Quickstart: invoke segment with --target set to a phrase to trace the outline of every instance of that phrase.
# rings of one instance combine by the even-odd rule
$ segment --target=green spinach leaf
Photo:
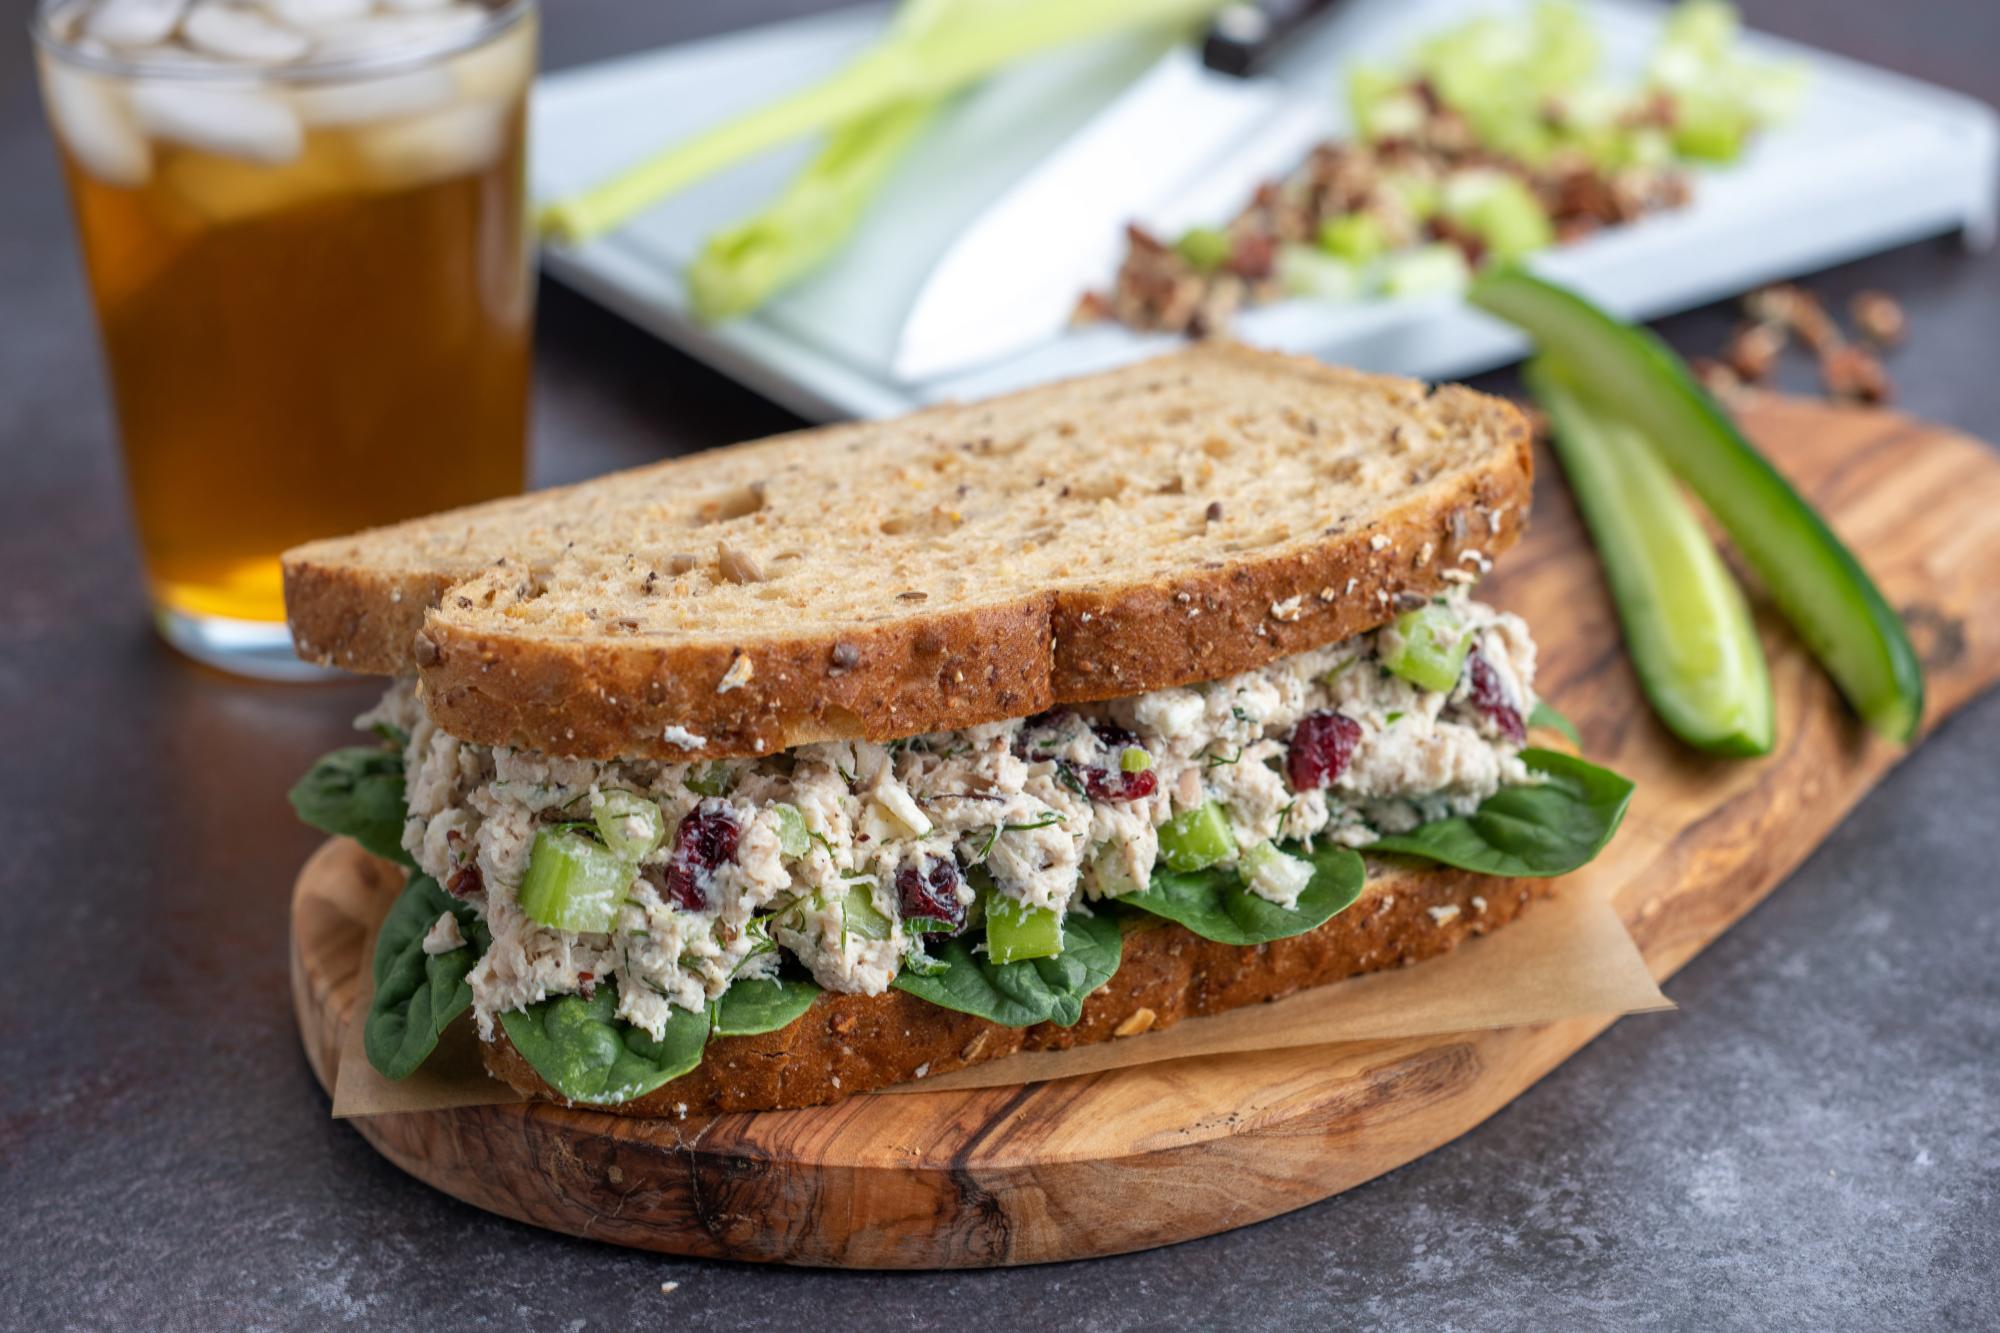
[[[1314,866],[1313,877],[1290,910],[1248,891],[1234,870],[1214,868],[1193,872],[1155,871],[1146,890],[1119,896],[1116,901],[1173,921],[1204,938],[1231,945],[1250,946],[1305,933],[1355,903],[1365,885],[1365,868],[1359,855],[1344,846],[1324,846],[1303,856]]]
[[[1590,861],[1612,836],[1621,821],[1634,787],[1628,779],[1572,756],[1531,747],[1520,753],[1530,769],[1542,775],[1542,782],[1501,789],[1470,815],[1433,821],[1406,833],[1382,838],[1365,850],[1408,854],[1488,875],[1541,877],[1564,874]]]
[[[821,992],[821,988],[809,979],[759,978],[733,982],[713,1006],[713,1036],[748,1036],[781,1030],[803,1016]]]
[[[408,1077],[428,1058],[445,1028],[471,1005],[471,992],[466,977],[490,943],[489,933],[470,905],[452,897],[428,876],[412,875],[379,930],[373,964],[375,991],[364,1025],[364,1049],[370,1063],[387,1078],[398,1080]],[[441,955],[425,955],[421,944],[430,929],[446,911],[456,917],[467,944]]]
[[[331,834],[349,836],[370,852],[415,869],[415,862],[400,844],[407,816],[403,758],[399,751],[376,747],[348,747],[325,754],[291,790],[288,798],[302,821]]]
[[[1122,951],[1122,930],[1112,913],[1101,911],[1092,917],[1072,912],[1063,922],[1063,949],[1055,957],[995,964],[983,953],[974,954],[965,936],[945,942],[932,957],[944,966],[926,976],[905,968],[892,983],[896,988],[946,1008],[982,1017],[1009,1027],[1023,1027],[1049,1020],[1067,1028],[1079,1020],[1084,998],[1107,982],[1117,969]]]
[[[1579,732],[1573,723],[1545,700],[1538,700],[1528,719],[1528,726],[1552,729],[1563,735],[1573,744],[1581,748],[1582,742]]]
[[[501,1015],[502,1026],[518,1052],[554,1090],[571,1101],[604,1105],[630,1101],[698,1067],[712,1024],[707,1008],[697,1013],[675,1007],[660,1041],[617,1016],[616,983],[600,983],[588,999],[578,993],[555,997]]]

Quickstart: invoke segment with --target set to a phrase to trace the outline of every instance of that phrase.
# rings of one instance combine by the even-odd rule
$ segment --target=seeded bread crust
[[[584,757],[674,759],[762,754],[826,739],[887,739],[1017,717],[1051,707],[1217,678],[1377,627],[1408,599],[1430,596],[1514,542],[1528,509],[1532,472],[1528,425],[1511,405],[1491,397],[1226,345],[1209,345],[1110,373],[899,419],[802,432],[294,550],[285,557],[286,600],[298,651],[307,659],[380,674],[416,670],[438,725],[462,739]]]
[[[1463,940],[1510,924],[1535,900],[1553,892],[1555,880],[1502,879],[1388,858],[1369,858],[1369,884],[1361,900],[1312,932],[1259,946],[1236,947],[1202,939],[1176,924],[1146,922],[1127,932],[1120,967],[1110,982],[1087,998],[1080,1021],[1068,1029],[1046,1023],[1018,1030],[952,1011],[894,990],[875,997],[823,993],[800,1019],[779,1032],[714,1040],[696,1070],[625,1104],[594,1108],[621,1115],[652,1117],[810,1107],[925,1076],[939,1075],[1025,1050],[1064,1049],[1161,1030],[1189,1017],[1216,1014],[1357,975],[1417,963],[1447,953]],[[564,1103],[498,1031],[494,1043],[482,1047],[488,1071],[528,1097]]]

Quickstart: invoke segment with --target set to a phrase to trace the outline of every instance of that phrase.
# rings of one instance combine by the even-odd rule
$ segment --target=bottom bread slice
[[[1135,1040],[1181,1021],[1280,998],[1308,987],[1421,962],[1449,952],[1465,938],[1509,925],[1535,899],[1552,893],[1556,880],[1498,878],[1414,863],[1370,859],[1368,886],[1357,903],[1311,932],[1257,946],[1232,946],[1206,940],[1179,926],[1150,918],[1128,927],[1118,972],[1086,1000],[1080,1020],[1068,1029],[1049,1023],[1013,1029],[893,990],[874,996],[823,993],[801,1018],[777,1032],[713,1040],[697,1069],[624,1104],[595,1108],[622,1115],[657,1117],[815,1106],[923,1076],[941,1074],[1027,1050],[1061,1049],[1118,1038]],[[564,1103],[499,1031],[483,1052],[487,1070],[523,1094]]]

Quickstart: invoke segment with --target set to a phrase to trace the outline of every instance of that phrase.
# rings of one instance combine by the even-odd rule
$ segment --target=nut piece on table
[[[1899,344],[1907,333],[1905,315],[1900,305],[1886,293],[1876,290],[1867,290],[1856,294],[1850,304],[1850,315],[1856,327],[1864,338],[1880,347],[1890,347]]]
[[[1760,382],[1769,377],[1788,340],[1786,325],[1775,322],[1754,322],[1740,325],[1725,348],[1723,358],[1735,375],[1746,382]]]

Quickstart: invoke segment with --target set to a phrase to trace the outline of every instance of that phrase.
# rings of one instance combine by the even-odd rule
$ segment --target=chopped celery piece
[[[1148,751],[1138,746],[1128,746],[1123,749],[1120,756],[1120,770],[1125,773],[1136,773],[1148,771],[1152,766],[1152,759]]]
[[[1294,244],[1282,247],[1278,255],[1277,272],[1281,286],[1288,294],[1320,300],[1344,302],[1354,300],[1362,294],[1363,285],[1360,272],[1356,266],[1312,246]]]
[[[893,931],[893,921],[878,909],[873,898],[874,880],[855,880],[848,884],[843,903],[845,928],[867,940],[887,940]]]
[[[1436,243],[1393,254],[1385,258],[1382,264],[1382,281],[1384,293],[1391,296],[1404,297],[1445,294],[1462,291],[1470,281],[1470,269],[1461,251],[1450,244]]]
[[[1244,852],[1239,869],[1241,879],[1262,897],[1286,905],[1294,903],[1299,895],[1311,882],[1315,868],[1311,862],[1287,854],[1267,840]]]
[[[1465,633],[1461,619],[1447,607],[1434,603],[1399,614],[1393,622],[1393,635],[1384,636],[1382,663],[1393,673],[1421,689],[1442,693],[1451,691],[1458,682],[1471,646],[1471,636]]]
[[[1196,227],[1185,232],[1176,244],[1176,248],[1182,257],[1196,269],[1207,272],[1220,268],[1228,259],[1231,247],[1228,237],[1220,230],[1210,227]]]
[[[1858,561],[1827,525],[1699,387],[1675,354],[1653,335],[1620,322],[1573,293],[1512,268],[1491,270],[1471,292],[1474,304],[1525,329],[1542,352],[1546,369],[1605,413],[1641,431],[1670,468],[1695,491],[1764,583],[1774,601],[1861,716],[1883,735],[1902,742],[1913,738],[1923,716],[1922,669],[1904,626]]]
[[[1552,418],[1554,447],[1597,547],[1641,684],[1662,722],[1689,744],[1709,752],[1741,756],[1768,754],[1773,742],[1772,691],[1764,657],[1745,599],[1670,473],[1635,429],[1598,413],[1537,363],[1530,365],[1528,385]]]
[[[1671,132],[1672,149],[1684,158],[1727,164],[1738,157],[1754,127],[1741,109],[1710,100],[1688,95],[1681,98],[1681,113]]]
[[[518,905],[530,919],[551,928],[581,933],[602,933],[610,930],[636,872],[631,862],[579,831],[545,829],[537,833],[530,852],[529,864],[517,893]]]
[[[1544,111],[1548,99],[1580,86],[1594,76],[1598,61],[1597,43],[1586,19],[1571,5],[1542,2],[1528,18],[1491,16],[1480,18],[1440,34],[1419,46],[1416,65],[1443,102],[1465,118],[1483,147],[1517,155],[1534,163],[1546,157],[1555,140]]]
[[[1442,210],[1453,221],[1479,237],[1493,256],[1506,261],[1554,244],[1554,231],[1546,210],[1526,184],[1518,176],[1495,170],[1459,172],[1443,189]]]
[[[1062,949],[1061,919],[1053,908],[1033,908],[1000,894],[994,894],[987,900],[986,921],[987,950],[990,961],[997,964],[1056,956]]]
[[[605,845],[619,856],[635,863],[653,852],[665,838],[665,821],[658,804],[645,796],[623,790],[604,793],[594,817],[594,823]]]
[[[1326,221],[1320,230],[1318,241],[1321,248],[1331,254],[1356,264],[1365,264],[1379,257],[1388,247],[1388,236],[1381,222],[1372,215],[1364,213],[1350,213]]]
[[[1170,869],[1179,872],[1197,871],[1232,857],[1236,851],[1234,836],[1223,808],[1213,800],[1172,817],[1159,827],[1159,860]]]
[[[772,805],[777,824],[777,833],[780,851],[783,856],[794,858],[803,857],[810,851],[811,843],[810,831],[802,813],[796,806],[780,802]]]
[[[1350,70],[1348,82],[1350,112],[1363,138],[1369,140],[1410,136],[1421,128],[1427,115],[1423,103],[1411,88],[1408,76],[1393,70],[1364,66]]]

